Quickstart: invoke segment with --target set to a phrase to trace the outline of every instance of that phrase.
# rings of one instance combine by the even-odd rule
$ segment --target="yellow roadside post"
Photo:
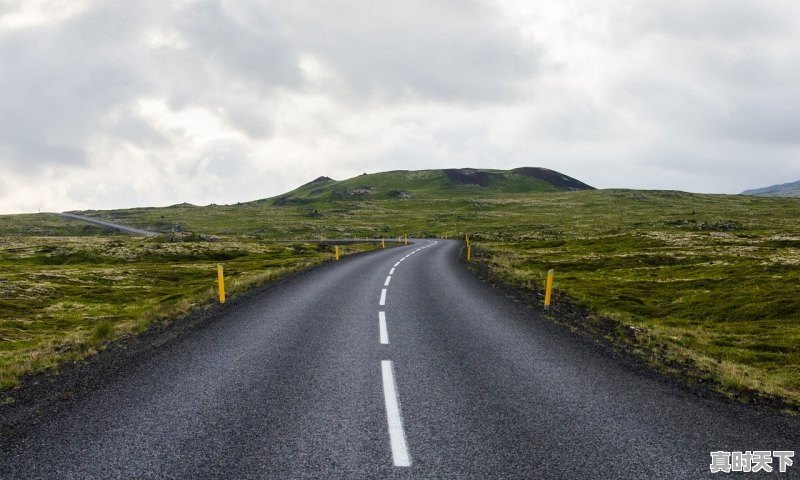
[[[464,239],[465,237],[466,251],[466,258],[467,262],[471,262],[471,247],[468,235],[465,233]]]
[[[381,240],[381,244],[382,248],[385,248],[385,239],[382,238]]]
[[[338,261],[340,257],[339,248],[339,246],[337,245],[335,245],[335,260]]]
[[[225,290],[224,277],[223,266],[220,264],[217,265],[218,281],[218,288],[219,302],[224,305],[225,302]]]
[[[550,269],[548,272],[544,304],[544,309],[549,309],[551,302],[553,285],[554,277],[554,269]]]

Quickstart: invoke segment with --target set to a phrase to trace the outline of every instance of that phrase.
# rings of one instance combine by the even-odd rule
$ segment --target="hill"
[[[578,180],[555,171],[543,168],[524,167],[510,170],[470,169],[472,168],[411,171],[393,171],[362,175],[341,181],[322,176],[287,193],[270,199],[259,200],[259,202],[269,201],[278,206],[293,205],[340,200],[372,200],[449,198],[459,196],[471,197],[488,195],[560,191],[593,190],[594,188]]]
[[[800,197],[800,181],[776,185],[768,187],[748,190],[742,192],[742,195],[767,196],[768,197]]]
[[[592,312],[568,328],[619,344],[614,347],[686,381],[709,386],[734,397],[762,402],[785,398],[800,411],[800,330],[797,286],[800,281],[800,198],[694,194],[674,191],[596,190],[549,170],[504,171],[490,170],[432,170],[417,172],[388,172],[339,181],[323,177],[281,196],[241,204],[198,206],[179,204],[167,207],[85,212],[81,214],[165,234],[151,239],[109,234],[101,228],[47,214],[0,216],[0,265],[4,270],[0,284],[0,385],[9,384],[17,373],[40,368],[42,355],[82,355],[107,340],[109,323],[119,333],[144,323],[213,299],[212,285],[217,263],[224,263],[233,289],[257,278],[270,278],[332,257],[331,247],[299,240],[418,237],[471,238],[473,262],[499,285],[506,285],[532,299],[539,299],[547,270],[556,270],[555,322],[570,312]],[[84,339],[68,348],[63,344],[73,338]]]

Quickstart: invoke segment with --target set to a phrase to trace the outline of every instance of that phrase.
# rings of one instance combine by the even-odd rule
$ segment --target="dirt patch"
[[[584,183],[578,180],[555,171],[543,168],[533,167],[524,167],[511,170],[514,173],[523,176],[536,178],[545,181],[558,188],[570,190],[594,190],[595,188]]]

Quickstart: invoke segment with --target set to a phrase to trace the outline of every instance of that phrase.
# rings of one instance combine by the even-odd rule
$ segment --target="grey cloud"
[[[234,178],[248,174],[247,170],[249,162],[248,154],[245,147],[235,142],[225,141],[211,143],[198,157],[181,172],[188,178],[207,178],[211,177],[215,179]]]
[[[796,3],[791,0],[776,0],[767,4],[763,2],[750,0],[727,0],[723,2],[712,0],[672,0],[656,2],[634,2],[621,19],[628,27],[632,27],[640,34],[654,34],[671,35],[684,38],[716,39],[747,38],[766,35],[771,36],[797,27],[792,15],[798,13]]]
[[[638,50],[648,53],[645,62],[641,56],[632,58],[640,63],[639,68],[631,71],[609,91],[614,103],[665,138],[672,136],[693,142],[719,141],[800,144],[800,113],[800,95],[795,80],[800,74],[800,65],[795,60],[800,54],[800,38],[795,27],[800,10],[796,2],[778,1],[769,3],[741,0],[727,2],[678,0],[669,2],[637,3],[627,11],[627,20],[613,44],[623,55]]]
[[[301,79],[295,47],[283,36],[278,26],[280,19],[264,19],[257,23],[238,18],[216,1],[205,1],[191,4],[174,13],[174,25],[189,43],[190,49],[184,66],[194,69],[201,64],[203,74],[225,81],[228,85],[215,85],[230,90],[246,88],[250,94],[280,85],[297,86]]]
[[[654,72],[625,82],[612,94],[616,105],[626,109],[644,125],[658,131],[665,137],[671,136],[693,141],[703,141],[723,139],[736,142],[785,143],[800,145],[800,95],[794,87],[776,88],[742,88],[730,83],[712,81],[714,76],[700,75],[687,79]]]
[[[0,34],[0,56],[4,64],[4,73],[0,78],[0,90],[2,97],[0,105],[0,142],[8,156],[3,159],[15,167],[30,171],[41,165],[82,164],[86,159],[85,147],[89,137],[102,129],[104,115],[113,107],[131,99],[143,87],[140,76],[136,71],[137,63],[126,53],[124,38],[129,32],[122,28],[116,27],[117,38],[111,38],[112,28],[105,25],[101,12],[91,11],[85,15],[53,27],[26,29]]]
[[[545,36],[539,44],[521,36],[540,27],[534,17],[527,26],[501,14],[489,0],[378,2],[211,1],[173,2],[111,0],[90,3],[84,11],[66,20],[27,28],[0,30],[0,162],[12,185],[43,170],[96,175],[106,156],[141,151],[143,168],[155,168],[167,194],[193,197],[276,194],[295,185],[279,183],[294,176],[284,171],[290,161],[327,171],[329,156],[353,171],[454,166],[510,167],[554,162],[566,171],[579,164],[581,179],[607,178],[603,165],[628,166],[630,185],[702,189],[730,188],[768,162],[784,170],[779,175],[793,175],[800,138],[800,93],[795,84],[800,72],[800,35],[796,30],[800,5],[790,1],[727,0],[619,1],[600,8],[612,27],[584,13],[579,1],[568,5],[570,25],[561,25],[563,46]],[[227,140],[195,138],[166,119],[144,117],[138,103],[142,98],[176,111],[205,110],[242,135]],[[142,202],[136,189],[119,183],[108,170],[109,194],[97,196],[118,206]],[[175,36],[178,44],[149,45],[153,31]],[[312,57],[326,75],[310,76],[302,63]],[[80,202],[89,197],[83,184],[64,194]],[[205,181],[212,185],[234,182],[242,188],[194,188]],[[252,170],[269,172],[265,181],[253,178]],[[409,117],[419,125],[394,128]],[[585,55],[594,52],[609,65]],[[726,169],[724,183],[715,173]],[[576,57],[587,64],[569,65]],[[569,49],[584,49],[572,58]],[[175,183],[185,187],[172,194]]]
[[[458,2],[413,0],[406,2],[321,2],[311,8],[295,3],[282,7],[293,27],[289,32],[294,42],[304,50],[316,55],[345,79],[356,96],[368,95],[391,101],[419,98],[424,100],[482,102],[514,98],[520,85],[536,70],[539,52],[524,42],[510,25],[506,25],[498,13],[480,2]]]
[[[427,101],[482,102],[513,98],[536,65],[538,52],[525,45],[494,11],[478,2],[404,2],[381,3],[345,2],[289,5],[285,2],[244,2],[232,5],[208,0],[173,6],[152,2],[104,2],[92,4],[77,16],[59,24],[7,32],[0,35],[0,55],[8,72],[0,78],[0,89],[5,97],[0,105],[0,144],[6,160],[19,169],[30,170],[42,165],[85,164],[87,143],[92,135],[105,134],[154,147],[167,140],[131,112],[132,104],[139,96],[161,97],[175,110],[196,106],[220,113],[232,126],[252,138],[265,139],[272,133],[271,102],[276,89],[302,91],[305,87],[298,63],[300,54],[313,54],[345,80],[351,101],[361,103],[372,98],[388,103],[421,97]],[[150,49],[144,42],[149,29],[175,30],[186,43],[185,48]]]

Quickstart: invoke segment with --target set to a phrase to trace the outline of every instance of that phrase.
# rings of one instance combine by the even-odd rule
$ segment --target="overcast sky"
[[[796,0],[595,0],[211,1],[79,1],[0,0],[0,213],[163,205],[186,201],[197,204],[232,203],[276,195],[324,174],[340,180],[365,172],[452,167],[507,168],[542,165],[599,187],[648,188],[727,193],[800,179],[800,3]]]

